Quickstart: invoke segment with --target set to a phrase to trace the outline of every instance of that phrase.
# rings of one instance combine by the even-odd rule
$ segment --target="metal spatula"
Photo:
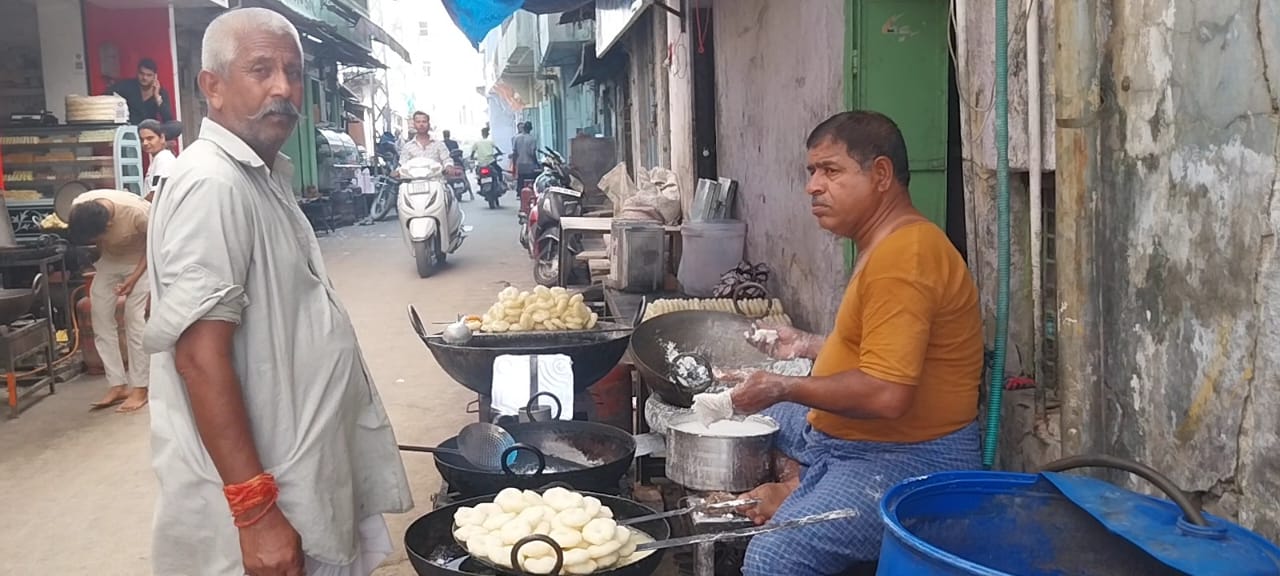
[[[696,535],[639,544],[636,548],[637,551],[655,550],[711,542],[743,538],[765,533],[796,528],[808,525],[858,516],[859,512],[853,509],[842,509],[835,511],[803,517],[787,521],[722,532]]]

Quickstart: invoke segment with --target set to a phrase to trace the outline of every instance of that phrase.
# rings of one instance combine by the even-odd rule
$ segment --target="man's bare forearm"
[[[199,435],[225,484],[235,484],[249,480],[263,471],[253,438],[239,382],[232,363],[232,341],[237,325],[227,322],[203,319],[192,325],[178,340],[175,353],[176,367],[185,384]]]
[[[820,377],[781,377],[786,391],[784,400],[855,419],[891,419],[900,417],[909,409],[914,396],[914,387],[880,380],[857,370],[851,370],[830,376]]]

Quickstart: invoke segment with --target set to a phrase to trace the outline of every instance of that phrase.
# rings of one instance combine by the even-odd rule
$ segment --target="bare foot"
[[[95,410],[113,406],[125,401],[129,394],[125,385],[111,386],[105,396],[98,402],[91,403],[91,409]]]
[[[128,399],[121,405],[117,408],[116,412],[123,413],[134,412],[145,406],[148,402],[148,388],[135,388],[129,392]]]
[[[783,503],[794,491],[799,485],[799,478],[785,482],[766,483],[747,493],[742,495],[742,498],[755,499],[759,500],[758,504],[744,507],[738,511],[751,519],[757,525],[765,524],[772,518]]]

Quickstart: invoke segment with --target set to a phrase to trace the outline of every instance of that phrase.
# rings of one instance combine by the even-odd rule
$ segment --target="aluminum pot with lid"
[[[743,492],[773,480],[773,449],[778,430],[777,424],[770,417],[754,416],[730,426],[722,424],[709,429],[693,415],[673,419],[668,428],[665,471],[668,479],[689,489],[705,491]]]

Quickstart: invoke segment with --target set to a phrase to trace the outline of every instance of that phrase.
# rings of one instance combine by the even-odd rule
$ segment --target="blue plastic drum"
[[[1169,492],[1181,504],[1132,492],[1093,478],[1050,472],[1031,474],[974,471],[944,473],[908,480],[892,488],[880,503],[885,530],[877,575],[948,576],[955,575],[1080,576],[1139,575],[1244,576],[1280,576],[1280,548],[1235,523],[1194,510],[1174,487]]]

